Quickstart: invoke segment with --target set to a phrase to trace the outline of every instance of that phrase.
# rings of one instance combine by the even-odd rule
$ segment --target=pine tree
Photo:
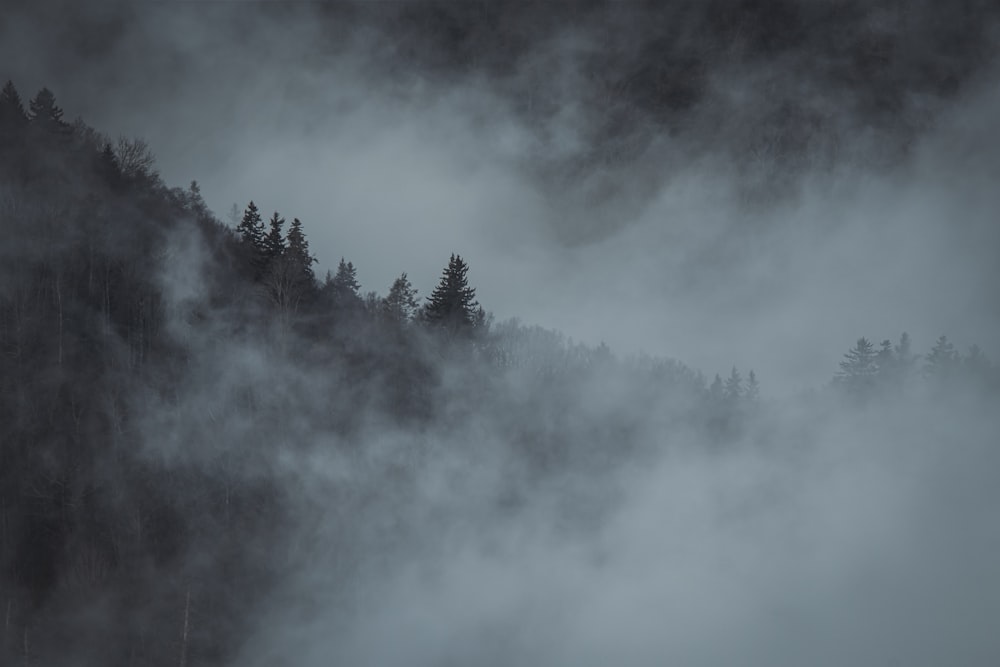
[[[433,326],[446,329],[454,333],[461,331],[470,332],[475,329],[480,322],[485,322],[485,315],[475,298],[475,289],[469,287],[467,278],[468,266],[458,255],[452,254],[448,265],[438,285],[433,291],[424,307],[422,314],[423,320]]]
[[[8,80],[0,93],[0,128],[5,129],[14,129],[22,127],[27,123],[28,117],[25,111],[21,98],[12,81]]]
[[[754,369],[749,372],[746,388],[744,393],[744,397],[746,401],[753,403],[759,401],[760,387]]]
[[[724,393],[726,400],[733,402],[737,401],[743,394],[743,380],[741,375],[733,365],[730,376],[726,379],[724,387]]]
[[[850,392],[859,395],[866,395],[873,389],[875,376],[878,370],[877,357],[873,344],[863,336],[857,340],[855,347],[844,354],[844,360],[840,362],[840,371],[837,375],[837,381]]]
[[[255,279],[259,279],[263,274],[266,264],[264,250],[264,227],[262,219],[256,206],[251,199],[238,226],[237,224],[236,230],[240,235],[240,239],[249,264],[253,269]]]
[[[315,278],[312,265],[318,260],[310,254],[308,241],[304,234],[301,221],[294,217],[287,236],[287,247],[285,253],[294,268],[300,273],[302,280],[308,281],[311,285]]]
[[[725,393],[723,381],[720,375],[717,373],[714,378],[713,381],[709,387],[709,395],[712,400],[716,402],[721,402],[724,398]]]
[[[105,183],[114,188],[121,184],[121,173],[119,164],[113,148],[110,142],[105,142],[103,149],[97,159],[97,166],[96,170]]]
[[[264,221],[260,219],[260,214],[257,210],[257,206],[251,200],[243,214],[243,218],[236,227],[236,231],[240,233],[241,239],[246,246],[255,250],[262,250],[264,246]]]
[[[282,230],[285,220],[276,210],[269,222],[269,229],[262,242],[262,251],[265,263],[270,263],[283,255],[286,246],[285,241],[282,235]]]
[[[959,354],[952,343],[948,341],[947,336],[942,335],[937,340],[933,348],[926,356],[924,371],[927,376],[942,382],[953,378],[960,362]]]
[[[360,285],[356,277],[356,269],[352,263],[346,261],[342,256],[335,275],[331,277],[328,272],[324,290],[330,295],[334,308],[351,310],[359,309],[363,303],[360,293]]]
[[[418,291],[411,284],[405,272],[393,282],[388,294],[381,302],[381,312],[384,319],[397,325],[405,325],[412,321],[418,309],[418,304],[416,296]]]
[[[29,121],[51,132],[67,132],[71,127],[62,120],[63,110],[55,104],[55,95],[47,88],[42,88],[29,103]]]

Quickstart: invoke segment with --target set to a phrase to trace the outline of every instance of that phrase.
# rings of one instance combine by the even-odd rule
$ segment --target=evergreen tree
[[[960,360],[959,354],[952,343],[948,341],[947,336],[942,335],[937,340],[931,351],[926,356],[924,371],[927,376],[942,382],[950,380],[954,377],[959,366]]]
[[[263,274],[266,264],[264,244],[264,224],[257,208],[251,199],[236,230],[240,235],[240,239],[250,266],[253,268],[255,279],[259,279]]]
[[[256,206],[251,199],[248,205],[239,224],[236,229],[241,236],[242,241],[246,246],[260,252],[263,248],[264,228],[262,219]]]
[[[8,80],[0,93],[0,129],[14,129],[22,127],[28,120],[21,98],[12,81]]]
[[[356,277],[356,269],[352,263],[346,261],[342,256],[335,275],[331,277],[328,272],[324,290],[329,294],[335,308],[351,310],[359,309],[363,303],[360,293],[360,285]]]
[[[285,241],[282,235],[282,230],[285,220],[276,210],[269,222],[269,229],[262,242],[262,250],[265,263],[270,263],[283,255],[286,246]]]
[[[726,400],[733,402],[737,401],[743,394],[743,380],[741,375],[733,365],[730,376],[726,379],[724,387],[724,393]]]
[[[292,265],[301,275],[302,280],[307,281],[312,284],[315,278],[312,264],[317,262],[316,258],[310,254],[308,241],[303,233],[301,220],[294,217],[287,236],[287,247],[285,253]]]
[[[62,120],[63,110],[55,104],[55,95],[47,88],[42,88],[29,103],[29,121],[49,131],[58,132],[67,132],[71,127]]]
[[[858,339],[855,346],[844,355],[844,360],[840,362],[840,371],[837,376],[837,381],[850,392],[859,395],[865,395],[871,391],[874,385],[874,379],[878,370],[877,357],[873,344],[863,337]]]
[[[894,352],[892,342],[888,339],[884,339],[880,344],[880,348],[876,355],[876,364],[880,373],[885,370],[891,369],[894,364]]]
[[[398,325],[404,325],[412,321],[418,309],[417,294],[418,290],[413,288],[405,272],[393,282],[387,295],[381,302],[381,312],[384,319]]]
[[[723,381],[720,375],[717,373],[714,378],[713,381],[709,387],[709,394],[713,402],[720,402],[724,399],[725,393]]]
[[[458,255],[452,254],[448,265],[438,285],[433,291],[424,307],[422,314],[424,321],[436,327],[440,327],[453,332],[465,331],[470,332],[485,321],[485,315],[475,298],[475,289],[469,287],[467,278],[468,266]]]
[[[744,398],[749,402],[756,402],[759,400],[760,388],[759,382],[753,369],[749,373],[746,388],[744,394]]]

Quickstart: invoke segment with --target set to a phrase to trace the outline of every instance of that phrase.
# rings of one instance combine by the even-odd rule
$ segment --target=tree
[[[269,229],[262,242],[262,250],[265,264],[272,262],[283,255],[286,247],[285,240],[282,235],[282,230],[285,220],[276,210],[269,222]]]
[[[266,265],[266,261],[264,245],[264,224],[257,208],[252,199],[248,205],[239,224],[237,225],[236,230],[240,235],[240,240],[249,263],[254,271],[254,276],[257,280],[262,276]]]
[[[295,312],[303,302],[311,300],[315,295],[316,290],[315,277],[311,265],[317,260],[309,254],[308,243],[302,230],[302,223],[298,218],[294,218],[287,237],[287,247],[280,237],[281,220],[271,219],[272,231],[264,238],[265,254],[269,253],[262,282],[272,303],[285,312]],[[274,256],[276,239],[284,248],[280,254]]]
[[[844,360],[840,362],[840,371],[837,375],[837,381],[851,393],[859,395],[865,395],[873,389],[875,376],[878,370],[876,353],[873,344],[863,336],[857,340],[855,347],[844,354]]]
[[[22,127],[28,122],[28,117],[25,111],[21,98],[12,81],[8,80],[0,93],[0,128],[5,129],[14,129]]]
[[[127,179],[133,181],[146,181],[155,179],[157,175],[154,169],[155,159],[147,143],[141,138],[129,138],[122,136],[117,141],[115,152],[122,175]]]
[[[438,285],[431,294],[422,312],[422,319],[432,326],[442,328],[452,333],[473,331],[477,325],[485,321],[485,315],[475,297],[475,289],[469,287],[467,278],[468,266],[458,255],[453,253]]]
[[[294,217],[287,236],[287,246],[285,253],[293,267],[297,270],[302,280],[307,280],[310,284],[315,280],[312,264],[317,262],[316,258],[310,254],[308,241],[304,234],[301,221]]]
[[[944,382],[953,378],[960,362],[959,354],[952,343],[948,341],[947,336],[942,335],[937,340],[933,348],[926,356],[924,371],[928,377]]]
[[[102,150],[97,159],[97,172],[104,181],[113,188],[119,186],[121,175],[121,170],[113,148],[110,142],[106,142]]]
[[[746,388],[744,394],[744,398],[749,402],[753,403],[759,401],[760,387],[754,369],[749,372]]]
[[[237,225],[236,230],[241,235],[241,240],[247,247],[259,252],[263,250],[264,228],[263,222],[255,203],[251,200],[248,205],[239,224]]]
[[[715,402],[720,402],[723,400],[725,393],[723,381],[720,375],[717,373],[714,378],[713,381],[709,387],[709,397]]]
[[[411,322],[418,310],[417,294],[418,290],[413,288],[405,272],[393,282],[388,294],[381,302],[381,314],[385,320],[397,325],[403,326]]]
[[[743,394],[743,380],[741,375],[738,371],[733,365],[730,376],[726,379],[724,387],[724,394],[727,401],[736,402]]]
[[[42,88],[30,102],[29,107],[30,112],[28,117],[31,122],[49,131],[58,132],[67,132],[70,127],[66,122],[62,120],[63,110],[55,104],[55,95],[47,88]]]
[[[360,293],[360,285],[356,277],[356,269],[352,263],[347,261],[342,257],[338,265],[336,274],[332,278],[328,272],[324,289],[329,293],[335,308],[351,310],[358,309],[362,304],[362,299]]]

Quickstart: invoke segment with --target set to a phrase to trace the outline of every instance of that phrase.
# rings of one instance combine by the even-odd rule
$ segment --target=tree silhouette
[[[69,125],[62,120],[63,110],[55,104],[55,95],[47,88],[42,88],[29,103],[29,121],[49,131],[61,132],[69,130]]]
[[[21,128],[28,120],[21,98],[12,81],[8,80],[0,93],[0,128],[7,129]]]
[[[301,221],[294,217],[287,236],[287,247],[285,253],[292,265],[301,274],[301,279],[310,282],[314,282],[314,273],[311,265],[317,262],[316,258],[310,254],[308,241],[304,234]]]
[[[954,346],[945,335],[941,335],[937,340],[931,351],[927,354],[924,369],[925,374],[930,378],[940,382],[950,381],[955,375],[960,365],[960,357]]]
[[[872,343],[866,338],[862,337],[857,340],[855,347],[844,354],[844,360],[840,362],[840,369],[836,379],[848,392],[858,395],[866,395],[873,389],[875,377],[878,371],[877,356]]]
[[[266,264],[274,261],[284,253],[286,246],[282,233],[282,230],[285,220],[276,210],[269,222],[269,229],[262,241],[262,251],[265,263]]]
[[[457,254],[452,254],[439,283],[432,292],[422,312],[423,320],[432,326],[442,328],[452,333],[463,332],[470,332],[483,321],[484,315],[479,303],[475,299],[475,289],[469,286],[467,277],[468,265]]]
[[[413,319],[418,310],[418,304],[416,296],[418,291],[412,286],[405,272],[393,282],[387,295],[381,302],[381,313],[384,320],[399,325],[405,325]]]

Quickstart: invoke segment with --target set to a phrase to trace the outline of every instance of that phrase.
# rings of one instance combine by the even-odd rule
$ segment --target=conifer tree
[[[850,392],[859,395],[864,395],[871,391],[874,386],[874,379],[878,370],[877,357],[873,344],[864,337],[857,339],[856,346],[844,354],[844,360],[840,362],[840,370],[835,379]]]
[[[760,386],[754,370],[750,370],[744,394],[744,399],[751,403],[759,401],[760,390]]]
[[[237,225],[236,230],[240,235],[240,240],[249,263],[253,269],[255,279],[259,279],[263,274],[266,264],[266,260],[264,252],[264,225],[258,210],[252,199],[245,210],[241,222]]]
[[[283,255],[286,246],[285,241],[282,235],[282,230],[285,220],[276,210],[269,222],[269,229],[262,242],[262,250],[265,263],[270,263]]]
[[[362,299],[360,293],[360,285],[356,277],[356,269],[352,263],[346,261],[342,256],[335,275],[331,277],[328,272],[324,289],[329,294],[335,308],[352,310],[359,308],[362,304]]]
[[[31,122],[49,131],[56,132],[67,132],[71,127],[62,120],[63,110],[55,104],[55,95],[47,88],[42,88],[29,103],[30,112],[28,117]]]
[[[121,172],[119,164],[113,148],[110,142],[105,142],[104,146],[101,152],[97,155],[95,171],[105,183],[113,189],[116,189],[121,183]]]
[[[709,392],[710,398],[717,402],[721,402],[724,397],[724,385],[721,376],[717,373],[714,377],[713,381],[709,387]]]
[[[939,381],[946,381],[953,378],[960,362],[960,357],[954,346],[944,334],[937,339],[933,348],[926,356],[924,371],[926,375]]]
[[[258,210],[252,199],[248,205],[239,224],[236,229],[241,236],[241,241],[248,247],[258,251],[263,249],[264,228],[262,220]]]
[[[411,284],[405,271],[393,283],[386,297],[381,302],[381,312],[385,320],[398,325],[405,325],[413,319],[418,309],[418,304],[416,296],[418,291]]]
[[[28,120],[21,98],[12,81],[8,80],[0,93],[0,128],[15,128],[22,127]]]
[[[311,265],[317,262],[316,258],[310,254],[308,241],[304,234],[301,221],[294,217],[287,236],[287,247],[285,253],[295,270],[301,274],[301,278],[311,284],[314,280],[314,273]]]
[[[730,376],[725,380],[724,391],[725,397],[728,401],[735,402],[743,395],[743,379],[741,375],[733,365]]]
[[[424,321],[434,326],[444,328],[452,332],[471,331],[480,323],[485,321],[485,315],[475,297],[475,289],[469,287],[467,278],[468,266],[458,255],[452,254],[438,285],[430,295],[422,313]]]

